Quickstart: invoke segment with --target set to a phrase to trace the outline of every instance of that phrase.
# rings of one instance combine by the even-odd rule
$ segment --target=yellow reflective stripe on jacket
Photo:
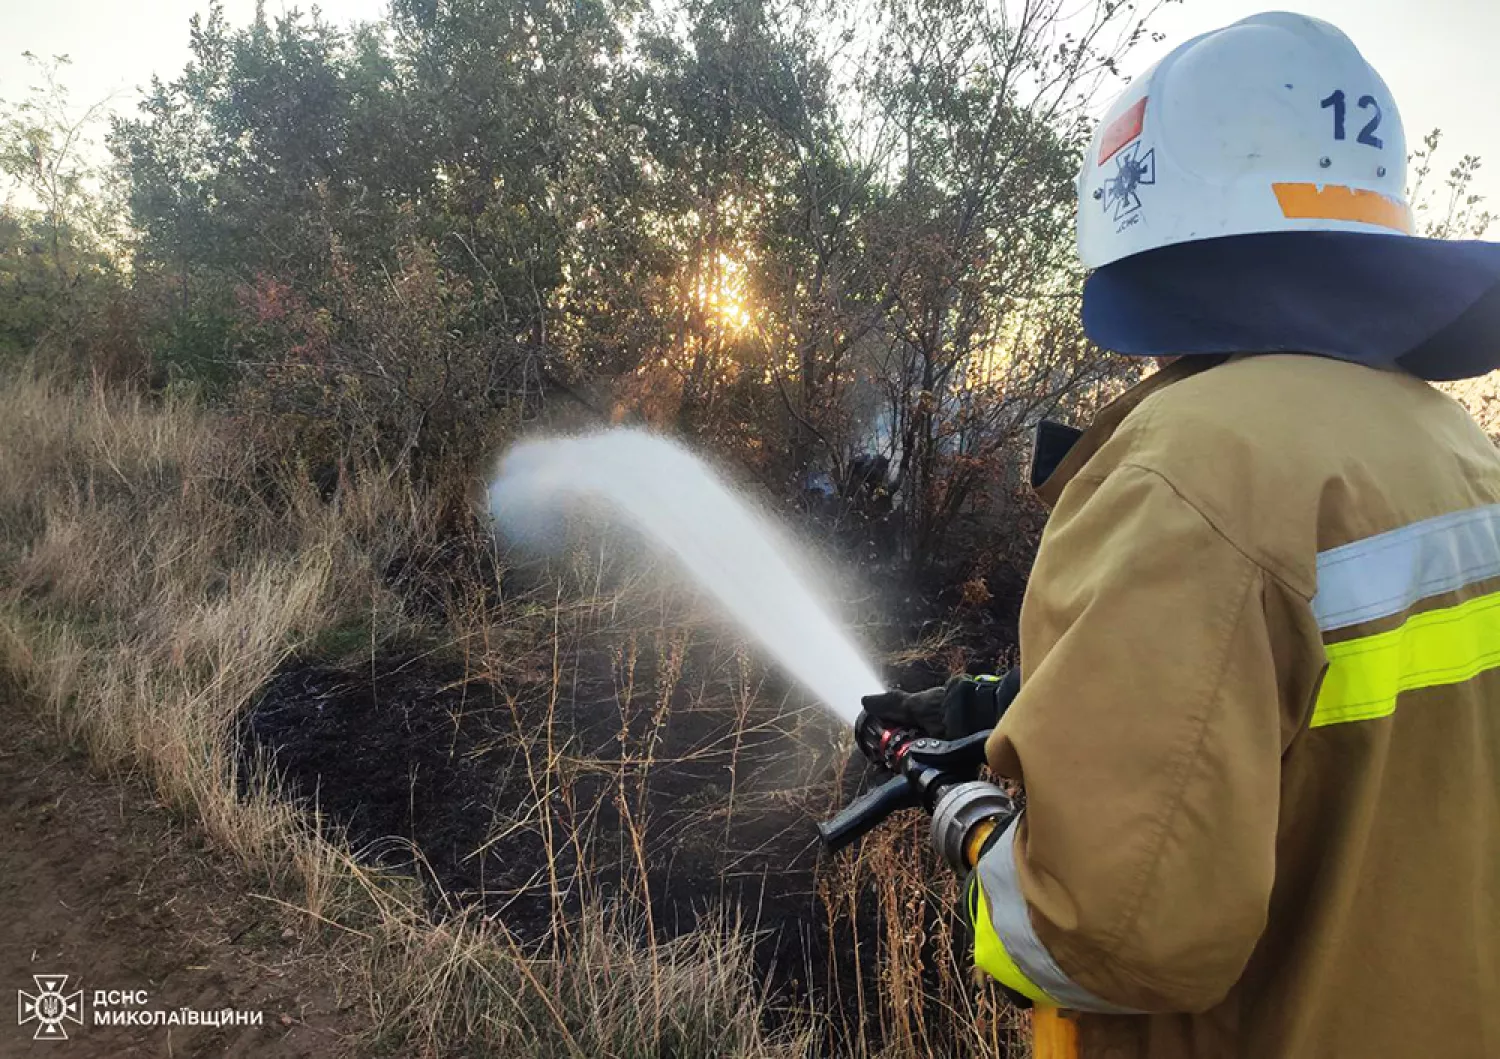
[[[1017,817],[977,863],[970,884],[970,912],[976,941],[975,964],[1005,985],[1039,1003],[1081,1011],[1127,1014],[1138,1012],[1104,1001],[1071,979],[1058,965],[1032,927],[1029,910],[1021,888],[1015,864],[1014,844],[1021,817]]]
[[[1324,633],[1402,614],[1419,602],[1500,577],[1500,505],[1487,505],[1434,517],[1322,552],[1317,558],[1318,589],[1311,606]],[[1392,715],[1401,692],[1464,682],[1500,664],[1500,592],[1408,617],[1396,629],[1325,646],[1328,667],[1310,722],[1312,727],[1375,719]]]
[[[1324,647],[1329,665],[1311,720],[1312,727],[1379,718],[1394,713],[1398,694],[1421,688],[1460,683],[1500,665],[1500,591],[1453,606],[1415,615],[1393,630]]]
[[[993,925],[982,885],[974,877],[969,886],[969,913],[974,932],[975,942],[974,958],[977,966],[1005,986],[1039,1004],[1056,1005],[1054,1001],[1022,972],[1007,952]]]

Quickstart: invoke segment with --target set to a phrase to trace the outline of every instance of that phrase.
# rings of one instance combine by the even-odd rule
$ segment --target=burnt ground
[[[709,645],[683,646],[684,677],[669,688],[657,672],[656,654],[674,647],[655,641],[638,652],[634,693],[620,685],[623,660],[598,647],[582,649],[558,694],[518,701],[458,666],[409,654],[348,665],[293,661],[272,680],[245,719],[246,745],[271,756],[289,794],[318,810],[368,857],[421,874],[434,912],[479,904],[525,941],[545,938],[559,906],[567,915],[601,903],[639,903],[644,872],[657,931],[666,937],[692,928],[701,912],[734,905],[764,934],[763,965],[800,969],[818,945],[806,928],[819,922],[813,874],[818,856],[813,821],[833,804],[840,767],[834,724],[810,707],[795,708],[767,690],[744,715],[698,669],[724,664]]]
[[[859,790],[866,770],[839,752],[842,724],[799,696],[753,655],[709,626],[682,624],[657,615],[657,623],[589,618],[564,628],[531,659],[458,662],[450,651],[393,651],[346,660],[293,659],[272,679],[241,720],[244,756],[271,760],[287,795],[311,807],[369,859],[420,875],[434,916],[477,905],[525,942],[547,939],[556,918],[612,904],[637,913],[649,893],[651,924],[662,939],[689,930],[709,911],[729,906],[758,931],[757,961],[777,994],[798,1005],[814,990],[821,1008],[841,1011],[839,1037],[872,1017],[854,999],[874,987],[874,961],[854,956],[855,939],[881,936],[879,897],[867,891],[833,916],[820,900],[821,856],[813,826]],[[887,633],[893,641],[915,642],[931,623],[962,624],[960,635],[945,656],[912,660],[887,674],[893,685],[929,687],[957,664],[985,672],[1006,652],[1012,596],[964,608],[960,585],[912,583],[891,602],[908,620]],[[454,592],[428,589],[433,604]]]
[[[763,688],[759,706],[742,718],[726,705],[702,701],[701,688],[681,687],[659,700],[655,679],[632,701],[618,695],[608,675],[612,659],[586,653],[553,710],[550,750],[541,726],[550,702],[516,702],[458,669],[413,656],[345,666],[305,661],[291,663],[271,682],[243,725],[247,746],[272,754],[288,795],[314,806],[369,858],[422,876],[433,915],[476,904],[525,941],[544,941],[559,910],[565,917],[611,905],[639,912],[643,890],[649,892],[652,923],[662,940],[691,929],[705,912],[728,907],[759,933],[756,962],[777,997],[798,1007],[815,993],[818,1008],[836,1013],[829,1050],[860,1026],[877,1034],[876,1013],[859,1005],[860,990],[877,989],[874,961],[854,951],[882,936],[881,897],[867,888],[858,901],[829,910],[818,896],[824,866],[813,825],[858,791],[866,770],[836,750],[834,723]]]
[[[94,1057],[253,1057],[257,1059],[334,1059],[361,1054],[354,1041],[365,1019],[342,1005],[325,960],[303,953],[302,940],[273,904],[254,898],[258,886],[213,851],[191,825],[156,803],[138,786],[93,776],[83,758],[44,735],[38,719],[0,694],[0,729],[6,731],[0,761],[0,989],[36,991],[33,974],[68,974],[65,992],[85,990],[84,1026],[65,1023],[68,1041],[33,1041],[34,1024],[22,1027],[9,1015],[0,1026],[0,1055]],[[263,1012],[261,1027],[218,1028],[94,1026],[91,1001],[94,989],[146,990],[152,1009],[253,1010]]]

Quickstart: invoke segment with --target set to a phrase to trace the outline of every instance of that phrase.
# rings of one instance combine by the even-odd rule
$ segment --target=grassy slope
[[[774,1033],[766,1031],[746,935],[729,926],[704,928],[669,944],[640,946],[627,924],[604,912],[561,926],[549,952],[522,951],[499,924],[461,915],[433,925],[408,882],[372,873],[254,781],[255,795],[239,798],[231,730],[237,713],[280,663],[299,647],[354,626],[373,644],[429,632],[378,575],[395,555],[434,536],[423,498],[377,475],[346,483],[336,504],[323,503],[297,472],[257,462],[257,449],[231,426],[184,402],[150,405],[132,397],[21,378],[0,388],[0,607],[0,663],[26,692],[41,718],[84,749],[100,771],[139,773],[161,800],[197,818],[210,840],[255,873],[268,894],[294,905],[323,936],[367,1010],[371,1045],[413,1055],[582,1056],[791,1056],[808,1054],[811,1034],[794,1019]],[[509,637],[511,648],[547,633],[544,621],[490,614],[488,632]]]

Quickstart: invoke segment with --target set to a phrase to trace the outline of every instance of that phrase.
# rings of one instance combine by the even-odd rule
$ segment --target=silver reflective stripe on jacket
[[[1320,553],[1317,558],[1317,591],[1311,603],[1320,628],[1324,632],[1403,613],[1420,600],[1455,590],[1500,575],[1500,505],[1490,505],[1431,518]]]
[[[1113,1005],[1099,998],[1070,979],[1057,964],[1034,931],[1015,867],[1014,842],[1021,817],[1018,816],[975,866],[995,931],[1009,956],[1026,977],[1062,1007],[1075,1010],[1114,1014],[1137,1014],[1136,1010]]]

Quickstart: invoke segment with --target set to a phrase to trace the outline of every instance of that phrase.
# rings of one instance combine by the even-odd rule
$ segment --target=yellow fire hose
[[[1031,1051],[1032,1059],[1078,1059],[1079,1049],[1076,1023],[1069,1015],[1055,1007],[1035,1005],[1031,1015],[1032,1047]],[[994,819],[980,821],[974,825],[964,842],[964,858],[969,868],[973,869],[987,840],[997,825]]]

